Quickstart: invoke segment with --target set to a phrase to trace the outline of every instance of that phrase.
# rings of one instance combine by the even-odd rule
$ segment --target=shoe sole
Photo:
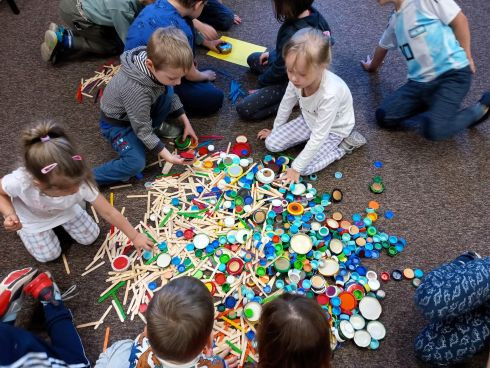
[[[25,268],[25,269],[13,271],[4,279],[0,285],[0,317],[2,317],[8,310],[12,302],[13,301],[19,298],[19,297],[22,292],[24,285],[28,283],[33,279],[37,272],[37,269],[31,268]],[[15,274],[20,272],[19,276]]]
[[[58,44],[58,39],[56,33],[52,30],[47,30],[45,33],[44,41],[41,45],[41,56],[44,61],[47,62],[51,61],[55,49]]]

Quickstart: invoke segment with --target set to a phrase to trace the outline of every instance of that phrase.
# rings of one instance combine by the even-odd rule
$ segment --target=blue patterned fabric
[[[490,340],[490,257],[465,262],[457,261],[444,265],[428,274],[416,292],[415,301],[427,318],[431,320],[430,324],[424,328],[415,340],[415,350],[418,357],[426,362],[436,365],[444,365],[462,362],[486,347]]]

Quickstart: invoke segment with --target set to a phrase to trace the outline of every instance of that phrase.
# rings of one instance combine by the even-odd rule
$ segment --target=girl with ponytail
[[[120,229],[132,242],[137,249],[151,249],[152,242],[144,235],[138,232],[121,213],[112,207],[98,191],[92,176],[90,169],[62,127],[51,122],[42,122],[22,132],[21,136],[24,153],[24,166],[3,177],[0,182],[0,211],[4,218],[5,230],[17,232],[30,254],[40,262],[46,262],[59,258],[61,251],[59,240],[52,229],[61,225],[75,241],[86,246],[93,243],[99,235],[100,230],[97,224],[79,204],[84,201],[90,202],[98,213],[107,221]]]

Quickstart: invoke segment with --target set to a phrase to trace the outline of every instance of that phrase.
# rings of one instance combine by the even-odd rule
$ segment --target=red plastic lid
[[[320,305],[324,305],[328,304],[329,300],[329,298],[324,294],[320,294],[322,295],[318,295],[316,299],[317,299],[317,301]]]
[[[218,285],[223,285],[226,281],[226,275],[222,273],[217,273],[215,276],[215,280]]]
[[[145,304],[141,304],[139,307],[139,312],[141,313],[145,313],[147,309],[147,305]]]
[[[188,229],[184,231],[184,238],[188,240],[189,240],[193,239],[194,235],[194,232],[190,229]]]
[[[119,270],[123,269],[127,267],[129,262],[127,257],[125,256],[121,256],[117,257],[113,260],[113,267]]]
[[[202,147],[198,149],[198,152],[200,156],[204,156],[204,155],[208,154],[208,150],[207,147]]]
[[[390,280],[390,274],[387,272],[381,272],[380,279],[381,277],[381,280],[386,282]]]

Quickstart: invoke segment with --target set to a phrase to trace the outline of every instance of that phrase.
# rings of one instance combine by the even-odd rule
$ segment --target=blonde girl
[[[4,218],[5,230],[17,232],[30,254],[39,262],[46,262],[58,258],[61,253],[60,242],[52,229],[61,225],[76,242],[85,245],[93,243],[99,235],[100,230],[97,224],[79,204],[85,201],[90,202],[98,213],[107,221],[120,229],[132,242],[137,249],[151,249],[152,242],[144,235],[138,232],[119,211],[113,208],[98,191],[93,181],[91,171],[62,127],[51,122],[43,122],[22,132],[22,142],[24,150],[24,166],[3,177],[0,182],[0,211]]]
[[[352,97],[349,88],[342,79],[327,69],[331,61],[330,41],[328,34],[312,28],[304,28],[295,33],[282,49],[289,81],[285,94],[281,102],[272,130],[266,129],[261,130],[258,134],[258,139],[265,139],[266,148],[272,152],[279,152],[303,142],[307,141],[306,146],[293,162],[291,166],[286,173],[284,179],[289,182],[298,182],[300,175],[309,175],[320,170],[357,148],[365,144],[366,140],[361,134],[353,130],[355,122]],[[288,122],[289,117],[294,107],[299,102],[301,113],[299,117]]]

